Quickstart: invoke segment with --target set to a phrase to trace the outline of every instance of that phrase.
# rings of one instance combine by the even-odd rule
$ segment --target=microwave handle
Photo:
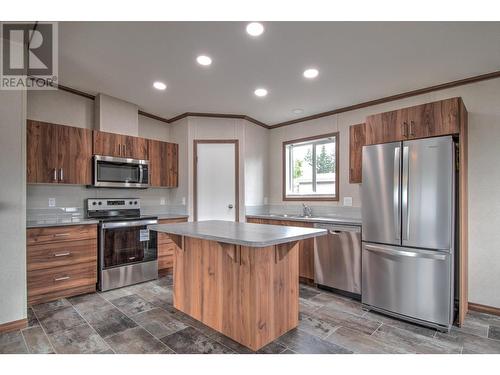
[[[145,166],[141,165],[139,167],[139,183],[143,183],[144,167]]]

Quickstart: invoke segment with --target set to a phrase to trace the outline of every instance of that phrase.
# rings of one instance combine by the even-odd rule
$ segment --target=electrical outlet
[[[56,199],[54,198],[48,198],[48,207],[55,207],[56,205]]]
[[[162,197],[160,200],[160,205],[165,205],[166,203],[166,198]]]
[[[186,198],[184,197],[182,197],[182,205],[186,205]]]
[[[343,200],[343,205],[346,206],[352,206],[352,197],[344,197]]]

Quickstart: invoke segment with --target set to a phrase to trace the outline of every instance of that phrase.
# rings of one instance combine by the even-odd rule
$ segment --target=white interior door
[[[200,221],[207,220],[218,220],[235,221],[237,216],[236,187],[236,143],[198,143],[196,147],[197,160],[196,177],[196,220]]]

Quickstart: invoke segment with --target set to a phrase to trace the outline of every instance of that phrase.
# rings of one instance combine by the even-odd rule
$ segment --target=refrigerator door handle
[[[395,239],[400,240],[401,227],[400,206],[400,147],[396,147],[394,150],[394,175],[393,198],[393,208],[394,222],[396,223],[395,228]]]
[[[404,250],[394,250],[390,248],[368,244],[365,244],[364,248],[368,251],[382,253],[389,255],[403,257],[425,258],[439,260],[446,260],[446,254],[442,254],[435,251],[429,251],[421,250],[417,252],[408,251]]]
[[[404,219],[403,224],[404,224],[403,235],[403,240],[408,240],[409,238],[410,225],[409,216],[409,170],[409,146],[405,145],[403,148],[403,166],[402,189],[402,215]]]

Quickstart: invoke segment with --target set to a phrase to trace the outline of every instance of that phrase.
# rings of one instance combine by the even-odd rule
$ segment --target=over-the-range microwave
[[[93,187],[99,187],[122,188],[146,188],[150,186],[149,165],[149,161],[128,158],[94,155],[93,158]]]

